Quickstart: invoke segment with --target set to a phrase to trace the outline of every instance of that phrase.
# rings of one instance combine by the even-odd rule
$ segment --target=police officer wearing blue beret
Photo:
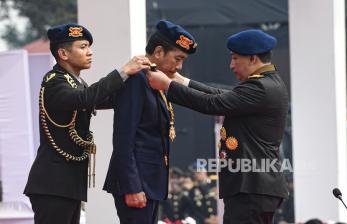
[[[156,224],[159,201],[167,198],[168,190],[168,177],[170,142],[175,139],[174,118],[174,109],[162,91],[153,90],[149,85],[145,72],[141,70],[139,74],[128,79],[123,90],[115,97],[114,114],[113,151],[104,187],[105,190],[113,195],[119,219],[122,224]],[[180,26],[165,20],[160,20],[156,26],[157,30],[149,39],[146,48],[146,55],[151,62],[156,64],[157,68],[165,72],[169,77],[173,77],[177,70],[181,69],[184,62],[188,56],[196,51],[197,45],[193,36]],[[125,97],[132,97],[131,101]]]
[[[81,205],[81,201],[87,201],[87,195],[88,175],[90,185],[95,175],[93,164],[95,157],[96,149],[92,133],[89,129],[91,115],[95,109],[113,108],[108,96],[124,87],[124,83],[128,76],[134,74],[143,69],[149,69],[149,60],[143,56],[135,57],[119,70],[115,70],[89,87],[80,76],[80,71],[91,67],[92,59],[92,52],[91,47],[93,40],[91,33],[83,26],[76,24],[64,24],[48,29],[48,35],[52,54],[58,63],[43,78],[39,97],[40,115],[40,145],[38,149],[36,158],[32,166],[24,192],[30,199],[34,213],[35,224],[79,224]],[[125,94],[123,97],[129,98]]]
[[[223,126],[220,131],[219,152],[219,158],[230,162],[227,166],[222,168],[219,176],[220,198],[224,198],[224,224],[247,223],[268,224],[272,223],[274,213],[285,197],[289,196],[283,173],[280,171],[279,148],[284,130],[288,104],[288,95],[285,85],[275,67],[271,62],[271,51],[276,45],[276,39],[260,30],[250,29],[228,37],[227,46],[231,53],[231,60],[230,67],[241,82],[231,90],[224,90],[210,87],[179,75],[175,77],[176,82],[159,72],[149,72],[149,79],[152,87],[167,90],[167,97],[172,102],[206,114],[225,116]],[[251,169],[236,169],[242,165],[242,161],[249,164],[256,163],[251,165]],[[252,169],[261,167],[261,160],[274,166],[263,169]]]

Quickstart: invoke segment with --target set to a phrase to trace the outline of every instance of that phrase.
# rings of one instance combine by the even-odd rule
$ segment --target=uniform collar
[[[271,64],[267,64],[269,65],[265,65],[261,67],[254,72],[249,77],[248,75],[248,79],[256,78],[260,78],[264,77],[264,73],[271,72],[277,71],[276,70],[276,69],[275,65]]]
[[[59,64],[58,63],[54,65],[53,69],[58,72],[60,73],[64,73],[64,74],[68,73],[70,75],[76,80],[80,83],[83,84],[83,82],[81,78],[80,77],[70,73],[64,68]]]
[[[56,63],[53,67],[53,71],[54,70],[60,73],[66,73],[71,74],[69,72],[65,70],[62,66],[57,63],[57,65]]]

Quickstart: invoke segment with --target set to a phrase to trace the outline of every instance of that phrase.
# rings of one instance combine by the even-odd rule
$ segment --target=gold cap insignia
[[[82,30],[83,32],[83,28],[81,27],[70,27],[69,29],[70,33],[69,31],[69,36],[77,38],[75,37],[82,37],[83,35]]]
[[[235,150],[238,146],[238,142],[236,138],[234,137],[229,137],[226,141],[226,147],[230,150]]]
[[[193,44],[193,41],[183,35],[180,35],[180,39],[176,41],[176,45],[177,44],[186,49],[189,50],[190,46],[189,45]]]
[[[223,141],[225,141],[227,136],[226,131],[226,130],[223,126],[220,130],[220,136]]]

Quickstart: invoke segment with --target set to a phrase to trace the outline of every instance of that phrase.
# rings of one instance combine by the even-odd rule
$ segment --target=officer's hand
[[[150,61],[147,57],[143,56],[134,56],[129,62],[122,67],[122,70],[128,75],[133,75],[141,71],[142,70],[149,70],[150,68]]]
[[[147,201],[146,196],[144,192],[140,192],[138,193],[130,194],[126,194],[125,197],[125,202],[128,207],[142,208],[146,207],[146,203]]]
[[[149,81],[150,86],[154,89],[159,90],[167,90],[172,80],[166,75],[162,72],[158,70],[156,71],[147,71],[147,77]]]

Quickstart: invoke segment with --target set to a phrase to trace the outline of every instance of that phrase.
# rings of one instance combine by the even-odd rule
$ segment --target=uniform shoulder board
[[[265,77],[265,75],[259,74],[256,74],[249,76],[248,79],[252,79],[261,78]]]
[[[49,82],[50,80],[56,76],[56,73],[50,73],[46,75],[44,79],[45,79],[45,82]]]

